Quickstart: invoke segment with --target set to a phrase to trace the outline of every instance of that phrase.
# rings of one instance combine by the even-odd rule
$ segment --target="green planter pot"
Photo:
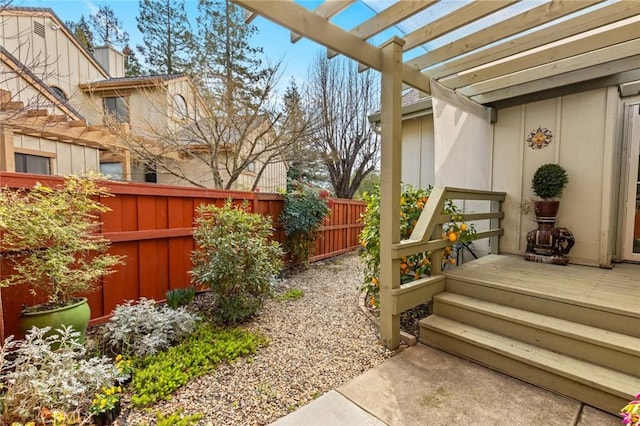
[[[19,321],[20,328],[24,334],[34,326],[41,328],[49,326],[52,328],[48,335],[53,334],[55,330],[60,328],[62,325],[73,326],[74,330],[81,332],[78,342],[84,343],[86,336],[86,331],[91,315],[89,306],[86,298],[80,298],[76,302],[63,307],[47,310],[37,310],[23,311],[20,316]]]

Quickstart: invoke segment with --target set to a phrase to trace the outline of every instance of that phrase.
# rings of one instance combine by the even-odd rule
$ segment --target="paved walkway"
[[[478,426],[511,426],[520,424],[554,426],[608,426],[620,425],[620,419],[571,399],[542,389],[424,345],[418,345],[408,348],[376,367],[366,372],[340,387],[323,395],[311,403],[275,422],[274,426],[351,426],[385,426],[438,425],[471,424]]]

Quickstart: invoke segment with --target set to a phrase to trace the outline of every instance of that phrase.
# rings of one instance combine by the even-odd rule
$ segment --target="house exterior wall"
[[[90,56],[80,47],[72,36],[47,13],[4,10],[0,14],[0,44],[49,86],[59,87],[64,92],[72,106],[80,111],[85,104],[85,97],[78,89],[78,84],[89,81],[105,79],[106,75],[92,60]],[[28,104],[22,96],[20,100]],[[11,93],[19,93],[13,89]],[[40,32],[43,28],[44,36]]]
[[[426,115],[420,117],[409,119],[403,121],[402,167],[402,183],[409,184],[420,188],[424,188],[435,184],[435,152],[433,115]]]
[[[540,165],[551,162],[561,164],[568,172],[569,182],[562,196],[557,226],[570,228],[577,240],[570,254],[571,263],[590,265],[607,265],[617,256],[620,180],[620,157],[622,135],[621,102],[616,87],[607,87],[497,110],[497,122],[493,124],[489,158],[473,154],[464,158],[478,163],[476,167],[489,171],[490,190],[507,192],[504,205],[505,217],[502,223],[505,233],[500,242],[500,251],[506,253],[525,254],[527,233],[537,227],[532,210],[533,193],[530,186],[532,176]],[[403,120],[403,155],[402,178],[404,182],[425,186],[436,181],[436,177],[431,181],[419,178],[419,170],[437,169],[436,158],[423,155],[433,149],[434,129],[431,116],[431,123],[424,118]],[[553,141],[546,148],[533,150],[526,145],[528,134],[540,126],[550,129],[553,134]],[[450,162],[445,170],[449,175],[459,173],[461,179],[469,179],[469,169],[463,160]],[[463,150],[474,150],[473,138],[465,137],[459,141]],[[438,185],[471,187],[467,181],[441,181]],[[473,205],[463,205],[464,210],[473,211]]]
[[[532,176],[540,165],[547,163],[558,163],[568,171],[569,182],[561,198],[561,204],[556,226],[569,228],[577,240],[570,254],[571,262],[590,265],[607,264],[612,254],[611,234],[615,232],[615,214],[611,213],[617,209],[616,178],[616,147],[620,143],[616,124],[620,102],[615,88],[603,88],[498,110],[498,120],[494,125],[493,149],[492,190],[507,192],[507,198],[504,204],[505,218],[502,223],[506,234],[501,238],[500,249],[504,252],[522,254],[526,249],[526,233],[537,227],[532,211],[526,214],[526,208],[534,197],[530,184]],[[540,126],[547,128],[553,133],[553,140],[546,148],[532,149],[526,145],[526,136]]]
[[[13,133],[13,139],[14,149],[19,148],[31,151],[35,155],[48,153],[52,155],[52,174],[60,175],[75,174],[79,174],[91,171],[95,172],[99,171],[99,150],[95,148],[35,137],[18,133]]]

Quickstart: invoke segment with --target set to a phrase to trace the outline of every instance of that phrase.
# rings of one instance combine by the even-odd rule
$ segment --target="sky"
[[[251,22],[259,28],[251,43],[264,49],[264,59],[273,62],[283,59],[283,69],[281,81],[277,88],[276,96],[282,96],[291,78],[295,78],[298,87],[302,86],[307,77],[308,69],[312,62],[315,55],[324,54],[325,48],[314,42],[307,39],[303,39],[294,44],[290,43],[290,32],[262,17],[258,17]],[[142,44],[142,34],[137,30],[138,0],[13,0],[12,5],[28,7],[47,7],[52,9],[62,21],[78,21],[83,14],[87,18],[101,5],[108,5],[114,10],[115,14],[123,23],[123,29],[129,33],[132,47],[138,44]],[[362,3],[358,2],[334,19],[336,24],[349,28],[353,27],[356,23],[373,15],[372,11]],[[187,16],[194,26],[197,13],[197,0],[186,0]],[[312,9],[322,1],[299,1],[306,7]]]

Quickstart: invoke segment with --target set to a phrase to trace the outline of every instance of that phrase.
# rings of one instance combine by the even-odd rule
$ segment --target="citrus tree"
[[[371,294],[370,302],[373,308],[379,306],[380,246],[380,198],[379,187],[377,186],[371,191],[363,194],[364,200],[367,204],[367,208],[362,217],[364,227],[360,235],[360,243],[362,247],[361,256],[365,262],[362,290]],[[419,217],[429,198],[432,188],[417,188],[410,185],[403,185],[403,190],[400,201],[401,208],[400,217],[400,223],[401,239],[408,239],[416,225]],[[442,238],[446,238],[453,244],[460,242],[467,242],[475,239],[476,231],[473,224],[469,225],[464,222],[461,210],[450,199],[445,203],[444,214],[451,216],[451,222],[444,224]],[[401,258],[399,273],[401,277],[401,283],[407,283],[431,275],[431,252],[422,252]],[[456,263],[451,246],[443,248],[443,266]]]

